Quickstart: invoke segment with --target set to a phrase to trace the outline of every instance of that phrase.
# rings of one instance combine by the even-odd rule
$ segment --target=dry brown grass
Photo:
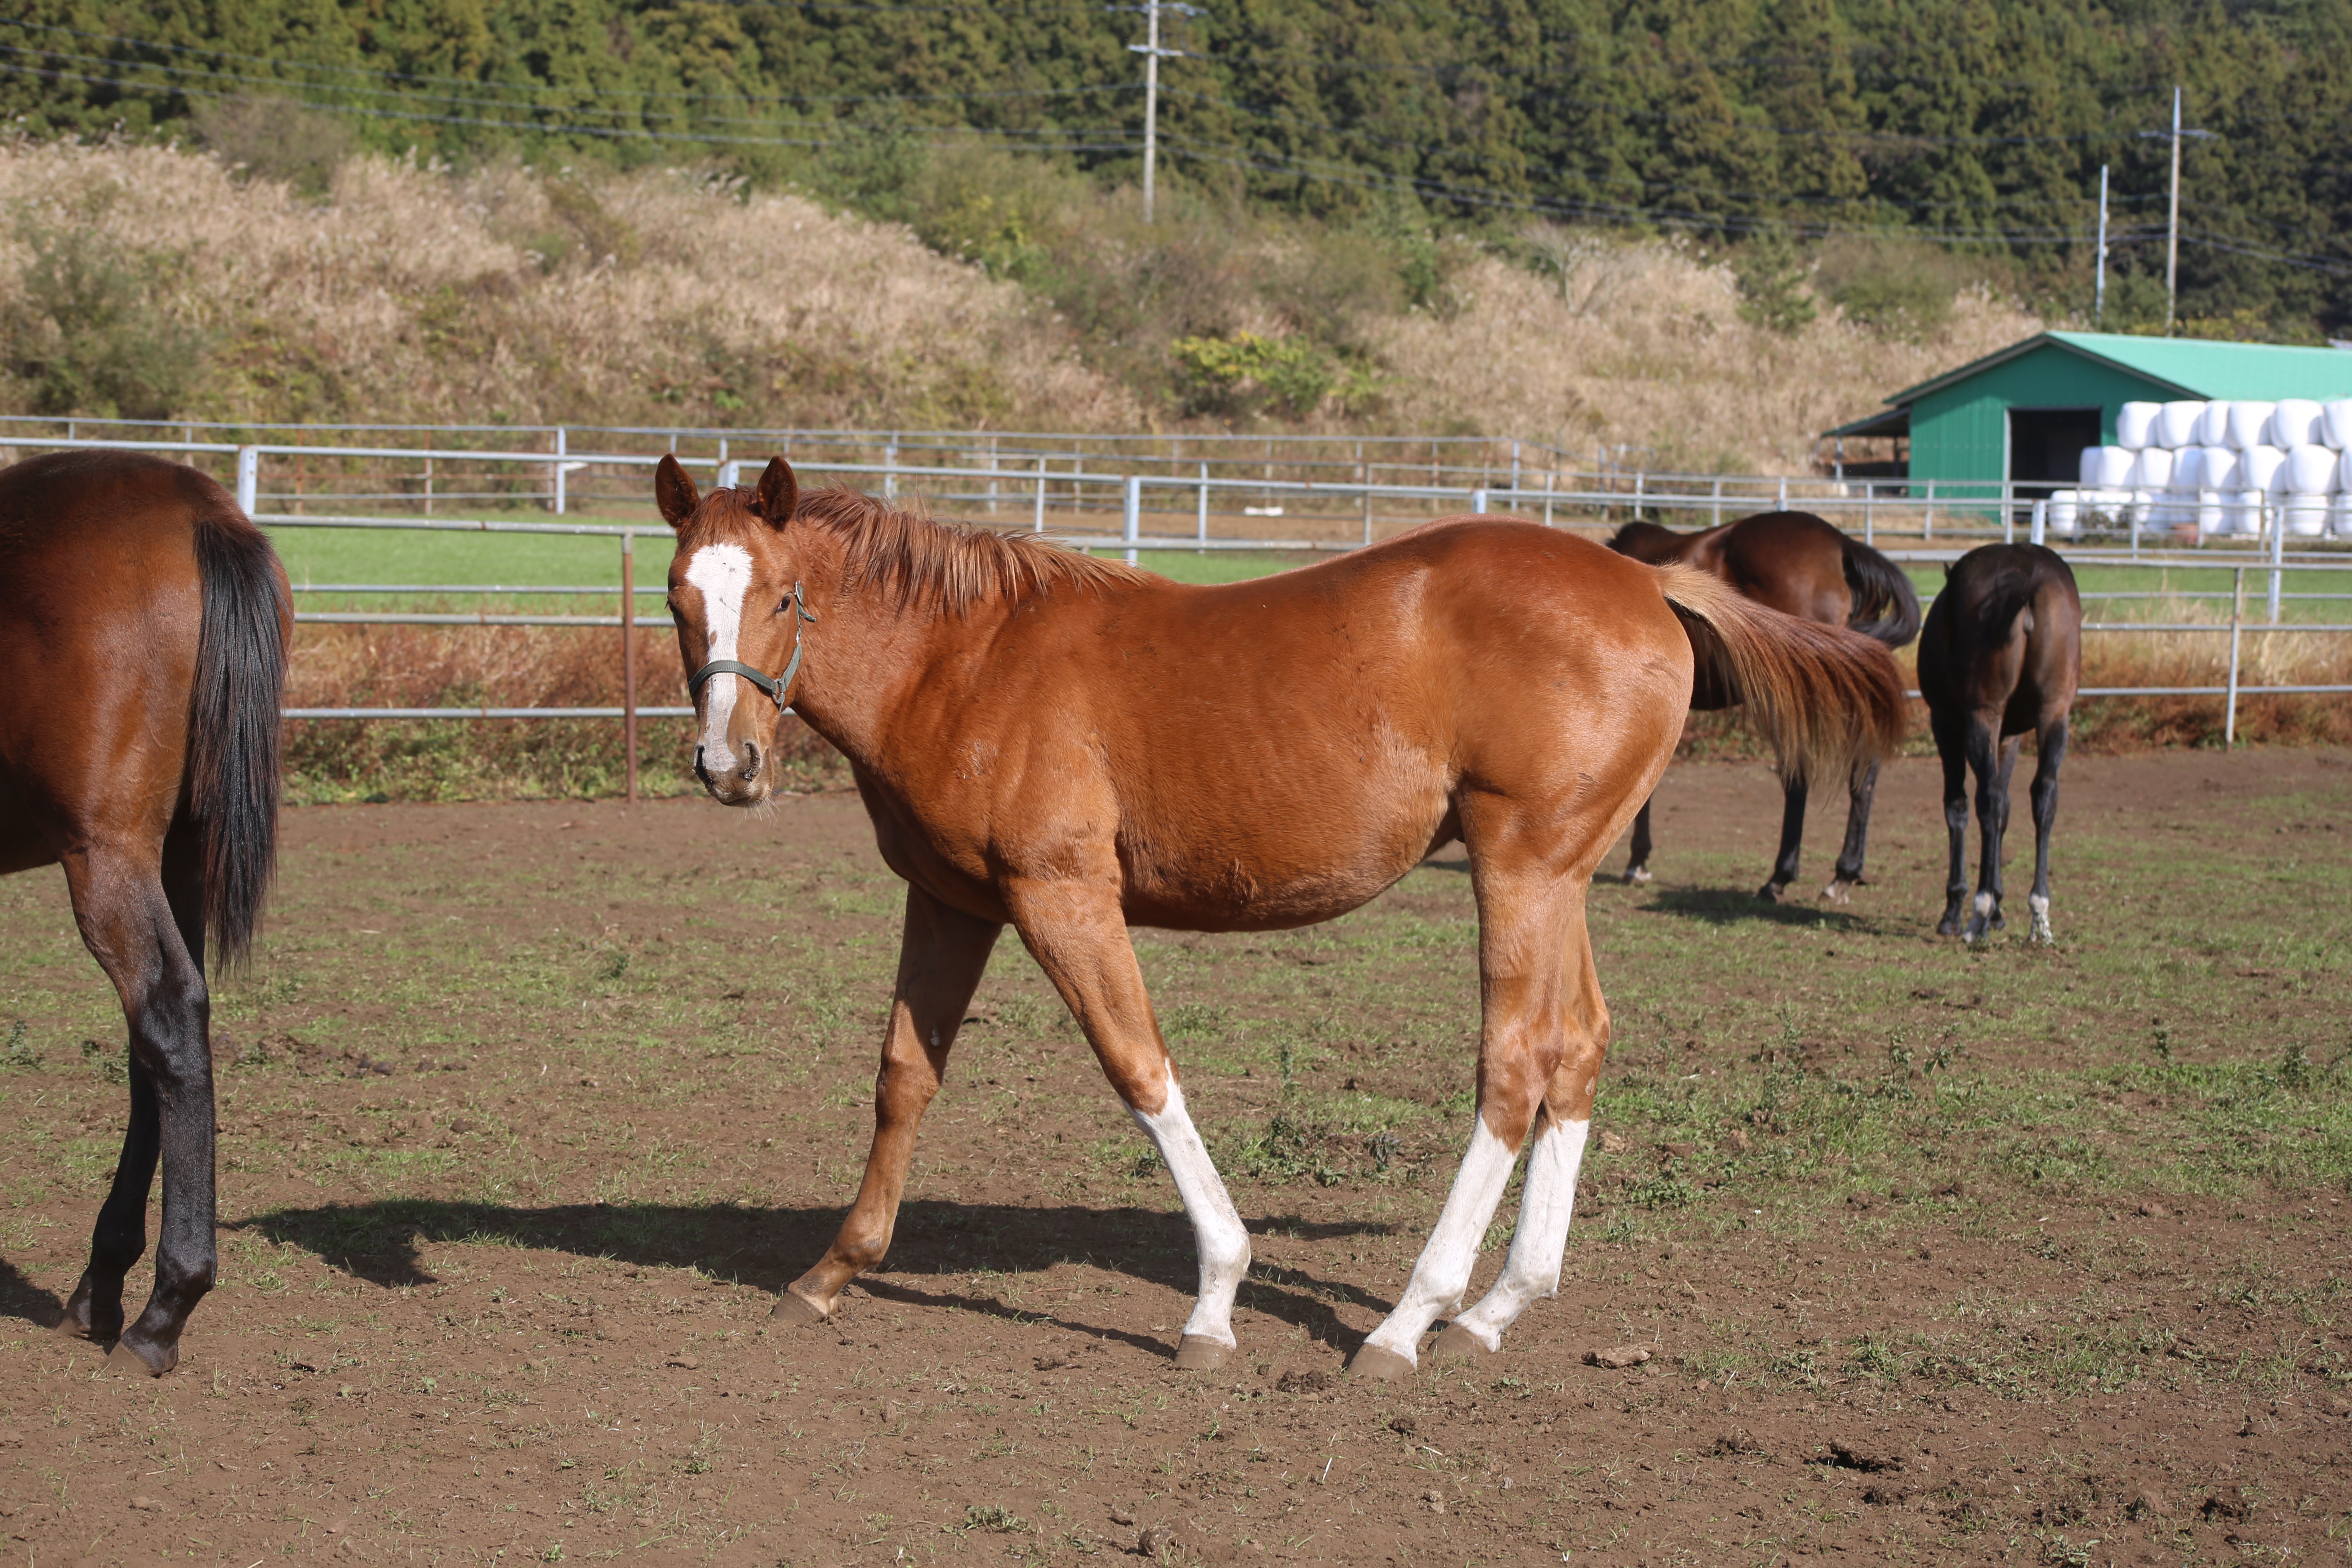
[[[507,164],[462,175],[377,158],[345,162],[322,202],[265,181],[240,182],[211,156],[146,145],[12,142],[0,152],[0,302],[22,289],[29,228],[80,230],[128,254],[170,258],[168,289],[144,305],[199,331],[214,346],[188,416],[261,420],[611,422],[1130,429],[1173,422],[1156,364],[1165,345],[1109,341],[1160,318],[1109,310],[1098,342],[1030,290],[927,248],[909,228],[839,216],[791,194],[748,194],[733,182],[675,169],[584,180]],[[1447,243],[1449,308],[1414,312],[1378,303],[1379,259],[1363,244],[1298,252],[1298,278],[1267,262],[1267,288],[1305,312],[1372,313],[1328,327],[1365,341],[1384,392],[1355,421],[1384,429],[1633,444],[1698,470],[1804,472],[1816,432],[1875,406],[1884,394],[2036,330],[2034,318],[1980,291],[1965,294],[1940,331],[1915,344],[1844,322],[1833,308],[1791,337],[1742,321],[1731,271],[1683,242],[1560,232],[1551,236],[1559,272],[1546,278],[1461,241]],[[1165,280],[1127,279],[1108,258],[1096,291],[1165,290]],[[1351,427],[1328,405],[1311,427]]]
[[[1877,409],[1885,395],[2042,330],[2039,319],[1980,289],[1961,293],[1944,329],[1916,343],[1846,322],[1832,306],[1790,337],[1742,321],[1732,271],[1677,240],[1582,237],[1564,283],[1485,255],[1471,262],[1454,281],[1465,307],[1450,318],[1417,314],[1395,319],[1380,337],[1380,352],[1397,376],[1391,421],[1403,427],[1442,428],[1467,417],[1482,431],[1551,440],[1557,432],[1571,453],[1604,442],[1655,448],[1664,462],[1699,471],[1806,474],[1817,432]]]

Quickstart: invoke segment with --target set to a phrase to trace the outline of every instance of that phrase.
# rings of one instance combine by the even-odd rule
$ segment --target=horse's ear
[[[699,500],[698,493],[693,482],[672,455],[666,454],[657,464],[655,474],[655,493],[658,510],[667,522],[675,529],[692,514]]]
[[[791,521],[797,510],[798,489],[796,478],[790,465],[781,456],[773,457],[761,477],[751,510],[774,528],[781,529]]]

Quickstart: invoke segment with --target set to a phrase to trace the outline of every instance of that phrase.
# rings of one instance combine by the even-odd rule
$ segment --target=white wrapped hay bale
[[[2222,399],[2206,403],[2198,427],[2198,443],[2209,447],[2228,446],[2230,404]]]
[[[2266,492],[2275,488],[2280,474],[2287,465],[2288,454],[2276,447],[2259,445],[2242,453],[2237,464],[2237,484],[2242,489]]]
[[[2247,451],[2267,444],[2267,437],[2276,405],[2273,401],[2232,400],[2224,405],[2216,405],[2224,410],[2222,418],[2223,435],[2221,443],[2240,451]]]
[[[2128,486],[2137,453],[2119,446],[2102,446],[2083,448],[2078,473],[2079,481],[2082,487],[2105,489]]]
[[[2199,433],[2208,405],[2202,401],[2182,400],[2164,403],[2160,407],[2157,423],[2157,446],[2177,451],[2200,445]],[[2347,419],[2347,429],[2352,429],[2352,419]]]
[[[2157,440],[2158,422],[2163,405],[2151,402],[2126,402],[2120,405],[2116,421],[2116,442],[2118,447],[2133,451],[2161,443]]]
[[[2330,447],[2315,444],[2301,444],[2285,452],[2273,488],[2292,493],[2325,495],[2344,489],[2340,474],[2344,457]]]
[[[2073,489],[2062,489],[2052,492],[2043,505],[2045,531],[2046,535],[2071,537],[2076,532],[2083,492]]]
[[[2316,438],[2319,442],[2340,451],[2352,449],[2352,397],[2327,401],[2322,405],[2321,432]],[[2339,489],[2352,494],[2352,486],[2340,486]]]
[[[2326,492],[2284,492],[2274,497],[2274,504],[2283,527],[2288,535],[2310,538],[2322,536],[2327,531],[2336,498]]]
[[[2173,451],[2162,446],[2152,446],[2136,452],[2127,483],[2136,489],[2160,491],[2172,486],[2178,458]]]
[[[2284,449],[2320,442],[2323,425],[2323,405],[2315,400],[2290,398],[2277,401],[2272,415],[2267,444]]]
[[[2195,448],[2193,459],[2185,465],[2194,481],[2193,523],[2200,537],[2239,532],[2242,513],[2232,493],[2240,489],[2241,455],[2226,446],[2206,445]]]

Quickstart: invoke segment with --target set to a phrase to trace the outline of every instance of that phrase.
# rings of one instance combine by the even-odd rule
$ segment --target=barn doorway
[[[2011,408],[2009,412],[2009,476],[2021,500],[2042,499],[2057,488],[2071,488],[2078,484],[2082,450],[2101,443],[2101,408],[2095,406],[2044,409]]]

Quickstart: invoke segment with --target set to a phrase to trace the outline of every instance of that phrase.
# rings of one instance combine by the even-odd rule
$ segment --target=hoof
[[[1645,865],[1630,867],[1625,874],[1624,880],[1629,885],[1642,885],[1653,881],[1653,874]]]
[[[125,1328],[119,1282],[110,1291],[100,1291],[86,1274],[68,1298],[55,1331],[64,1337],[104,1343],[118,1340]]]
[[[1237,1348],[1202,1335],[1186,1333],[1181,1337],[1175,1354],[1174,1363],[1178,1370],[1205,1372],[1213,1371],[1221,1367]]]
[[[1777,882],[1768,882],[1759,889],[1757,897],[1762,902],[1777,904],[1782,900],[1784,884]]]
[[[1430,1352],[1433,1360],[1457,1358],[1475,1363],[1493,1358],[1499,1352],[1489,1348],[1473,1333],[1457,1323],[1451,1323],[1436,1339]]]
[[[2047,921],[2037,916],[2028,940],[2034,945],[2054,945],[2054,935]]]
[[[824,1321],[832,1315],[788,1287],[772,1310],[771,1321],[792,1325],[809,1325]]]
[[[1400,1383],[1408,1379],[1416,1368],[1412,1360],[1383,1348],[1366,1343],[1359,1348],[1348,1363],[1346,1370],[1352,1374],[1366,1376],[1386,1383]]]
[[[1824,900],[1833,903],[1843,904],[1850,903],[1853,883],[1839,878],[1833,880],[1824,888],[1822,895]]]
[[[121,1375],[132,1376],[161,1377],[173,1370],[179,1358],[176,1346],[163,1345],[142,1346],[127,1337],[118,1341],[107,1357],[108,1370]]]

